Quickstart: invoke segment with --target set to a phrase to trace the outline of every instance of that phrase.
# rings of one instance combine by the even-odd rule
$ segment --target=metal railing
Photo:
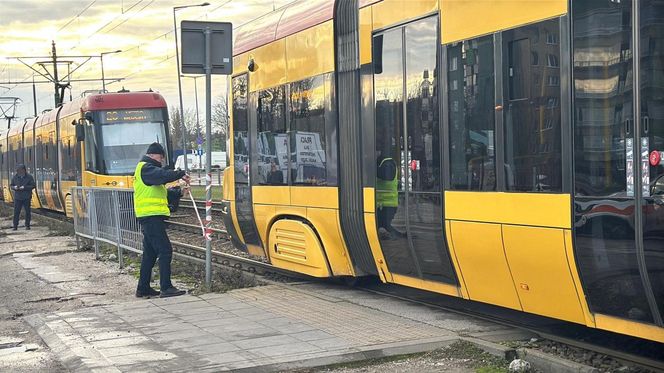
[[[77,249],[81,247],[80,238],[85,238],[93,241],[96,259],[100,259],[99,242],[106,243],[117,247],[117,256],[120,269],[124,266],[123,259],[124,249],[142,255],[143,237],[140,225],[135,215],[133,200],[134,193],[132,189],[103,188],[91,187],[73,187],[71,191],[72,195],[72,209],[74,221],[74,226]],[[206,274],[206,284],[210,287],[212,262],[211,255],[211,250],[206,250],[205,266]],[[173,256],[188,260],[200,260],[189,255],[173,251]]]
[[[100,257],[99,243],[103,242],[117,247],[117,255],[120,267],[123,268],[123,251],[126,250],[142,254],[141,250],[143,237],[139,223],[135,216],[133,204],[133,190],[129,189],[72,187],[72,191],[72,208],[77,245],[80,249],[79,237],[86,238],[93,241],[96,259]]]

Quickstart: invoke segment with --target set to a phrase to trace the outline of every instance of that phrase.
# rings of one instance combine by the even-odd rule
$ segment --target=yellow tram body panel
[[[447,234],[453,242],[455,256],[459,264],[459,271],[458,276],[463,276],[466,289],[470,299],[514,309],[523,310],[518,297],[508,263],[503,250],[500,224],[496,224],[480,222],[452,221]]]
[[[572,267],[568,259],[566,233],[571,231],[571,196],[566,194],[543,194],[480,192],[456,192],[446,191],[445,196],[445,217],[449,223],[447,234],[452,243],[454,255],[458,263],[460,276],[470,299],[583,324],[587,323],[585,310],[587,306],[583,294],[579,294],[575,279],[576,267]]]
[[[662,343],[664,343],[664,330],[660,327],[654,325],[641,323],[639,322],[627,320],[621,318],[599,314],[595,314],[596,328],[612,331],[618,333],[634,336]]]
[[[333,25],[332,21],[328,21],[319,25],[285,38],[285,52],[287,57],[286,64],[286,76],[287,82],[293,82],[334,70],[334,40]]]
[[[270,258],[273,265],[280,268],[286,268],[315,277],[329,277],[330,273],[321,244],[312,228],[301,221],[282,219],[275,222],[270,229],[269,245]]]
[[[441,1],[441,31],[442,43],[446,44],[472,38],[502,30],[514,28],[526,24],[545,19],[562,15],[567,13],[567,0],[495,0],[493,1]]]
[[[88,171],[83,171],[83,181],[82,186],[89,187],[116,188],[133,188],[133,175],[107,175],[99,174]]]
[[[563,228],[571,229],[571,196],[567,194],[519,193],[484,192],[467,192],[445,191],[445,218],[449,220],[469,221],[506,224]]]
[[[254,216],[258,232],[270,259],[273,260],[274,232],[280,225],[274,225],[284,220],[300,219],[309,223],[313,229],[320,243],[323,256],[305,256],[311,261],[305,263],[283,260],[283,258],[272,263],[278,267],[298,272],[298,268],[307,270],[307,274],[315,273],[319,276],[324,273],[336,276],[347,276],[354,275],[348,252],[342,236],[338,211],[338,187],[299,187],[277,186],[253,186],[252,191],[252,196],[254,203]],[[324,272],[329,265],[330,271]],[[317,268],[314,272],[311,268]]]
[[[438,0],[384,0],[371,6],[372,12],[372,22],[374,30],[381,29],[429,14],[435,13],[438,9]]]

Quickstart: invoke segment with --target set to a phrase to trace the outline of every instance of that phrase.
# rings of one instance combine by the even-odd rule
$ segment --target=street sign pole
[[[211,31],[209,27],[205,28],[205,52],[206,94],[206,171],[206,258],[206,284],[210,289],[211,283],[211,222],[212,218],[211,213],[212,209],[211,172],[211,143],[211,101],[212,72],[211,55]]]
[[[182,21],[181,25],[182,39],[182,73],[205,74],[206,94],[206,164],[205,168],[206,174],[206,213],[204,231],[206,242],[206,287],[211,288],[211,256],[212,232],[211,228],[212,216],[212,178],[211,174],[212,152],[211,128],[212,106],[212,95],[211,91],[213,74],[232,75],[232,24],[223,22]]]

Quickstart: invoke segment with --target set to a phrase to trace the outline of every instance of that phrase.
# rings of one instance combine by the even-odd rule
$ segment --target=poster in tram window
[[[288,159],[288,134],[268,132],[263,132],[259,134],[256,146],[258,155],[258,172],[260,183],[275,184],[283,184],[287,181]]]
[[[293,162],[292,166],[295,172],[294,181],[298,183],[310,183],[316,180],[325,180],[325,151],[322,145],[319,133],[312,132],[296,131],[293,137],[294,144],[292,156],[293,156]]]

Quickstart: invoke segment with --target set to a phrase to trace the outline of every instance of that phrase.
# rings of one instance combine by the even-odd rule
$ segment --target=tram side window
[[[288,185],[289,152],[289,141],[286,129],[286,119],[284,86],[279,86],[258,92],[258,131],[256,140],[257,168],[258,185]]]
[[[504,113],[505,133],[505,173],[507,190],[527,192],[560,192],[562,188],[561,131],[561,87],[557,84],[546,83],[560,81],[560,45],[558,44],[560,27],[558,18],[504,32],[505,49],[503,53],[505,109]],[[537,64],[533,64],[533,54],[540,56],[545,60]]]
[[[326,124],[325,111],[329,97],[329,89],[325,84],[329,81],[323,74],[296,82],[290,84],[290,98],[289,102],[290,118],[290,129],[291,179],[293,185],[303,184],[308,185],[327,185],[326,152]]]
[[[77,177],[76,168],[77,158],[76,150],[72,148],[72,143],[76,143],[74,137],[70,136],[63,140],[63,147],[67,146],[66,147],[66,151],[67,152],[63,151],[61,176],[62,180],[69,181],[76,181]]]
[[[494,109],[495,103],[494,85],[493,40],[491,35],[450,45],[447,49],[448,69],[450,160],[450,170],[451,190],[470,190],[491,191],[496,190],[495,123]]]
[[[248,113],[247,109],[248,101],[248,96],[247,75],[242,75],[233,78],[232,82],[233,96],[232,106],[233,122],[234,167],[235,183],[242,184],[248,184],[249,162],[248,118]],[[227,157],[230,152],[227,151]]]
[[[85,125],[85,138],[84,142],[85,150],[85,156],[86,170],[94,172],[98,172],[97,151],[97,145],[95,133],[93,125]]]

